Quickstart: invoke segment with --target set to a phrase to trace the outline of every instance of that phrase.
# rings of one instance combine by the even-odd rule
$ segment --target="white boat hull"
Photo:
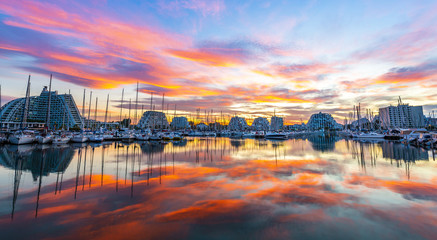
[[[365,134],[361,135],[357,135],[353,136],[356,138],[363,139],[371,139],[384,138],[385,136],[386,135],[378,134]]]
[[[103,137],[99,137],[93,136],[94,137],[90,137],[89,140],[91,142],[103,142],[104,138]]]
[[[53,139],[52,143],[55,144],[64,144],[68,143],[71,139],[67,137],[63,138],[57,138]]]
[[[270,139],[274,139],[283,140],[288,139],[288,136],[284,134],[267,134],[266,133],[265,138]]]
[[[74,136],[71,140],[72,142],[77,143],[83,143],[88,141],[88,138],[84,136]]]
[[[32,137],[27,137],[25,136],[21,137],[11,136],[9,139],[10,143],[13,144],[17,145],[28,144],[33,143],[35,139]]]
[[[52,142],[52,138],[50,137],[41,137],[39,138],[38,139],[38,143],[43,144],[48,144],[48,143]]]

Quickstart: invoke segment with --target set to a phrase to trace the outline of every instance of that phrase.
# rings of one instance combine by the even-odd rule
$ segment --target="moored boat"
[[[373,138],[371,139],[378,138],[384,138],[385,136],[386,135],[375,133],[376,132],[371,132],[369,133],[364,133],[356,134],[355,133],[354,138]]]
[[[18,145],[27,144],[33,143],[35,140],[35,136],[34,132],[24,130],[26,131],[17,131],[12,135],[9,138],[9,142],[12,144]]]
[[[65,144],[69,142],[70,142],[71,138],[71,137],[64,134],[60,135],[58,135],[53,137],[52,143],[55,144]]]
[[[269,133],[265,134],[265,138],[270,139],[288,139],[288,135],[286,133],[278,132],[267,132]]]
[[[47,144],[52,142],[52,136],[50,135],[47,135],[43,136],[37,136],[36,139],[38,142],[38,143],[43,144]]]
[[[88,141],[88,137],[83,134],[75,134],[77,135],[73,135],[73,137],[71,139],[72,142],[77,143],[83,143]]]
[[[104,139],[103,135],[98,134],[94,134],[92,135],[91,135],[88,137],[90,142],[103,142],[104,140]]]

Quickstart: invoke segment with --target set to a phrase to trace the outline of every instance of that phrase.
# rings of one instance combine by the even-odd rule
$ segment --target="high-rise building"
[[[186,129],[190,128],[190,126],[186,117],[174,117],[172,120],[171,124],[171,128],[177,130],[182,129]]]
[[[138,128],[145,129],[165,129],[169,128],[169,126],[165,113],[156,111],[147,111],[145,112],[144,112],[140,120],[137,125]]]
[[[234,131],[240,131],[248,129],[249,127],[245,119],[240,117],[234,116],[236,117],[232,117],[230,121],[228,126],[229,130]]]
[[[273,116],[271,117],[270,126],[270,130],[275,131],[282,130],[283,128],[283,118],[281,117]]]
[[[423,106],[411,106],[407,104],[400,104],[397,106],[390,106],[383,108],[379,108],[379,114],[382,128],[386,128],[385,129],[398,127],[403,128],[421,128],[425,126],[425,121],[423,113]]]
[[[337,123],[333,117],[329,114],[327,113],[323,113],[319,112],[319,113],[311,115],[311,116],[307,124],[307,129],[311,130],[330,129],[341,129],[341,125]]]
[[[260,117],[259,117],[255,119],[254,120],[251,127],[254,130],[256,130],[261,131],[259,130],[267,131],[269,128],[269,122],[266,118]]]
[[[51,97],[50,110],[50,128],[54,129],[61,128],[63,125],[71,127],[78,126],[78,127],[82,126],[83,120],[71,94],[60,94],[56,91],[50,92]],[[29,104],[27,118],[26,122],[30,124],[33,123],[45,123],[47,118],[47,112],[49,96],[49,92],[46,87],[45,86],[39,96],[33,96],[29,97]],[[18,124],[14,124],[22,121],[24,105],[25,107],[26,98],[19,98],[11,101],[2,106],[0,110],[0,116],[4,127],[5,126],[15,126]]]

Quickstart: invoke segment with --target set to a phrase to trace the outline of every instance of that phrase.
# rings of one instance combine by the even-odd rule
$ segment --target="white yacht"
[[[376,132],[371,132],[369,133],[362,133],[353,135],[355,139],[356,138],[364,138],[368,139],[369,138],[373,139],[378,138],[384,138],[385,136],[386,135],[375,133]]]
[[[131,132],[126,132],[122,134],[121,140],[124,142],[132,142],[136,139],[135,135]]]
[[[69,142],[70,142],[71,138],[71,137],[64,134],[60,135],[57,135],[53,137],[52,143],[55,144],[65,144]]]
[[[150,134],[148,133],[138,133],[140,134],[136,134],[136,139],[140,141],[145,141],[149,140],[149,138]]]
[[[88,137],[83,134],[75,134],[77,135],[73,135],[73,137],[71,139],[72,142],[77,143],[83,143],[88,141]]]
[[[171,133],[166,132],[168,133],[163,133],[162,135],[162,139],[167,141],[172,140],[173,140],[174,136],[174,135],[175,134]]]
[[[244,132],[243,135],[244,138],[254,138],[256,135],[256,133],[254,132]]]
[[[154,133],[149,136],[149,140],[152,140],[157,141],[162,140],[162,135],[159,133]]]
[[[103,142],[104,140],[104,136],[100,134],[96,133],[92,134],[91,133],[88,137],[89,141],[92,142]]]
[[[33,143],[35,140],[35,136],[34,132],[30,131],[16,131],[14,134],[9,137],[9,142],[16,145],[27,144]]]
[[[173,140],[178,141],[182,140],[183,138],[182,134],[178,133],[174,133],[173,138]]]
[[[110,141],[114,140],[114,134],[111,132],[105,132],[103,135],[103,136],[104,141]]]
[[[288,139],[288,135],[286,133],[278,132],[267,132],[269,133],[265,134],[265,138],[270,139]]]
[[[38,142],[38,143],[42,144],[46,144],[51,143],[53,139],[51,135],[50,134],[46,134],[44,135],[36,136],[36,138]]]

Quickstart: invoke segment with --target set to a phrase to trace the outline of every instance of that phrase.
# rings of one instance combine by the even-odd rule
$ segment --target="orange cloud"
[[[215,200],[201,201],[194,203],[194,205],[187,208],[181,209],[173,212],[162,214],[155,216],[159,222],[163,222],[180,221],[182,220],[192,222],[196,222],[208,220],[215,218],[219,219],[220,216],[227,215],[228,217],[225,221],[227,222],[232,221],[231,217],[239,218],[239,212],[236,210],[239,210],[247,204],[243,200],[235,199],[221,199],[219,200]],[[219,222],[213,221],[217,224]]]
[[[204,49],[192,50],[188,51],[182,50],[168,49],[167,52],[172,56],[192,61],[200,63],[206,65],[218,67],[231,67],[243,64],[242,57],[239,49]]]

